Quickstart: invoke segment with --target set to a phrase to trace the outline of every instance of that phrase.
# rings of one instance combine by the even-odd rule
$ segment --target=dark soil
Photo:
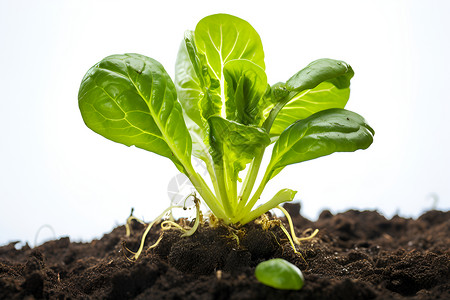
[[[0,299],[236,299],[450,299],[450,212],[431,211],[424,214],[416,220],[396,216],[389,220],[374,211],[349,211],[335,215],[325,210],[316,222],[309,221],[299,214],[299,205],[288,205],[299,235],[308,235],[308,228],[321,229],[316,237],[303,243],[299,248],[305,260],[294,253],[285,236],[277,226],[265,231],[258,224],[248,224],[239,234],[239,244],[225,227],[214,228],[202,227],[193,236],[181,238],[178,230],[166,231],[160,244],[146,253],[136,262],[126,260],[122,246],[124,240],[128,248],[137,250],[143,227],[135,223],[132,236],[125,239],[125,226],[119,226],[99,240],[95,240],[90,243],[76,243],[67,238],[51,241],[32,249],[28,245],[17,251],[14,243],[0,247]],[[257,281],[253,274],[257,263],[279,256],[298,266],[305,274],[305,285],[301,291],[277,290],[263,285]],[[158,239],[161,230],[158,225],[148,235],[146,245],[150,245]]]

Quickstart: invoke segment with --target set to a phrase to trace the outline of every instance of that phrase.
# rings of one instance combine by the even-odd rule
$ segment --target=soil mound
[[[248,224],[238,232],[221,228],[201,227],[193,236],[181,238],[178,230],[167,230],[158,246],[143,254],[137,262],[131,262],[125,258],[122,242],[131,250],[137,250],[143,229],[141,224],[133,224],[132,236],[126,239],[124,226],[118,227],[98,240],[87,243],[71,242],[68,237],[48,242],[33,249],[27,246],[17,251],[14,243],[0,247],[0,299],[239,299],[450,299],[450,212],[429,211],[417,219],[407,219],[397,216],[389,220],[374,211],[349,211],[335,215],[325,210],[315,223],[299,215],[299,205],[285,205],[291,214],[298,234],[306,237],[315,227],[320,230],[317,236],[299,246],[303,258],[293,252],[286,237],[277,226],[264,231],[259,224]],[[252,275],[257,264],[270,258],[283,258],[298,266],[305,274],[305,285],[301,291],[283,291],[264,286]],[[155,226],[147,237],[146,246],[153,244],[161,233],[160,226]]]

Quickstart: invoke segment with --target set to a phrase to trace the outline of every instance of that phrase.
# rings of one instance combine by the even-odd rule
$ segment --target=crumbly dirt
[[[17,251],[14,243],[0,247],[0,299],[241,299],[450,299],[450,212],[430,211],[415,220],[396,216],[389,220],[374,211],[349,211],[335,215],[324,210],[316,222],[309,221],[299,214],[300,204],[285,205],[292,215],[298,236],[308,236],[315,227],[320,230],[317,236],[303,243],[299,248],[303,258],[293,252],[286,237],[277,225],[264,231],[259,224],[249,224],[238,231],[231,231],[223,227],[201,227],[192,237],[181,237],[178,230],[165,231],[164,236],[159,245],[143,254],[136,263],[126,259],[122,244],[135,251],[138,247],[144,227],[134,223],[131,237],[125,237],[125,226],[118,227],[98,240],[87,243],[71,242],[68,237],[48,242],[35,248],[25,247]],[[257,264],[265,260],[278,257],[283,258],[298,266],[305,274],[305,286],[299,291],[277,290],[259,283],[254,276],[254,270]],[[156,225],[147,237],[146,245],[154,244],[162,230]]]

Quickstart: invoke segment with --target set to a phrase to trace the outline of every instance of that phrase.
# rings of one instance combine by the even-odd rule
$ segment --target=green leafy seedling
[[[302,273],[299,268],[285,260],[280,258],[268,260],[258,264],[255,270],[255,275],[258,281],[266,285],[277,289],[290,290],[299,290],[303,287],[304,283],[304,277]]]
[[[194,31],[187,31],[181,44],[176,62],[174,83],[160,63],[149,57],[138,54],[125,54],[108,56],[88,70],[82,81],[78,96],[80,110],[85,124],[95,132],[115,142],[144,149],[170,159],[179,171],[187,176],[213,214],[225,224],[245,224],[284,202],[293,200],[296,192],[289,189],[283,189],[259,207],[255,206],[268,182],[287,166],[338,152],[350,152],[369,147],[373,140],[374,131],[360,115],[344,109],[350,94],[350,80],[355,73],[346,62],[330,59],[320,59],[313,62],[292,76],[287,81],[269,85],[265,71],[264,54],[260,37],[249,23],[237,17],[225,14],[215,14],[200,20]],[[262,175],[259,185],[254,189],[264,154],[270,144],[274,144],[270,160]],[[210,187],[193,166],[193,157],[201,160],[212,182]],[[241,174],[245,169],[247,174],[241,180]]]

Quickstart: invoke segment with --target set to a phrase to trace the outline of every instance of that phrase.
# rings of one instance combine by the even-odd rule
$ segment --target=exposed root
[[[126,259],[132,262],[135,262],[138,258],[140,255],[140,251],[142,251],[141,247],[138,252],[135,252],[126,247],[126,243],[124,240],[122,243],[122,248],[124,255]],[[164,231],[159,237],[157,241],[153,244],[147,248],[147,251],[158,246],[158,245],[162,239],[164,234]],[[128,253],[132,254],[132,255],[131,259],[126,253]],[[142,242],[141,240],[141,244],[142,246]]]
[[[128,248],[126,246],[126,242],[124,241],[123,240],[121,244],[122,248],[122,252],[127,260],[131,261],[132,263],[134,260],[130,258],[127,254],[127,253],[131,253],[131,254],[135,255],[136,253],[132,251]]]
[[[209,225],[211,227],[215,228],[221,225],[222,223],[215,215],[211,213],[208,217]]]
[[[289,234],[287,230],[282,223],[281,220],[276,219],[274,220],[270,220],[266,214],[263,214],[259,219],[255,221],[256,224],[260,224],[263,230],[267,230],[276,226],[277,226],[281,229],[288,239],[291,246],[294,252],[294,253],[299,254],[303,259],[303,257],[300,252],[296,249],[292,238]]]
[[[241,238],[245,235],[245,230],[241,229],[237,229],[232,227],[228,225],[222,224],[227,230],[228,232],[228,234],[223,236],[225,238],[230,239],[236,242],[236,244],[237,248],[241,248],[240,243]]]
[[[203,218],[200,209],[200,201],[196,196],[194,192],[193,196],[196,209],[196,217],[195,222],[192,228],[189,230],[183,233],[182,236],[183,237],[192,236],[190,235],[194,234]]]
[[[280,209],[285,215],[288,221],[291,233],[291,235],[294,241],[297,245],[300,245],[302,241],[308,240],[314,238],[317,234],[320,231],[317,229],[315,229],[313,233],[310,236],[306,237],[298,238],[295,234],[295,233],[292,220],[290,215],[284,208],[279,205],[276,208]],[[303,232],[304,233],[306,233],[306,231],[310,231],[312,229],[308,229]]]
[[[131,261],[135,261],[138,259],[142,252],[144,247],[145,241],[146,238],[150,230],[155,223],[160,221],[166,214],[174,208],[176,208],[172,206],[168,208],[159,216],[152,222],[148,225],[142,236],[140,246],[137,252],[134,252],[129,249],[124,245],[126,244],[122,244],[124,251],[127,251],[133,255],[132,258],[128,258],[128,255],[127,258]]]
[[[37,231],[35,235],[34,243],[34,247],[37,247],[38,245],[37,243],[40,232],[45,228],[47,228],[52,232],[53,238],[54,239],[56,239],[56,235],[54,230],[52,226],[47,224],[40,226],[39,229]]]
[[[127,218],[125,226],[126,230],[126,237],[129,237],[131,234],[131,229],[130,225],[133,219],[140,223],[144,225],[145,225],[145,222],[133,216],[134,208],[132,208],[131,211],[130,216]]]
[[[281,206],[277,206],[276,208],[280,209],[285,215],[289,224],[290,229],[291,233],[290,234],[284,225],[282,224],[281,220],[276,219],[271,221],[266,214],[262,215],[259,219],[255,220],[255,224],[260,224],[263,230],[267,230],[276,226],[280,228],[286,236],[294,252],[298,255],[306,262],[302,254],[296,249],[295,244],[300,245],[302,241],[311,239],[316,236],[319,230],[317,228],[310,236],[306,237],[298,238],[295,233],[292,220],[288,212]],[[306,230],[309,231],[310,229]]]
[[[125,242],[122,243],[122,248],[127,259],[131,261],[136,261],[142,253],[144,248],[145,240],[150,230],[155,223],[159,222],[169,213],[169,220],[165,220],[161,222],[161,228],[162,232],[156,242],[148,247],[147,250],[154,248],[159,244],[163,237],[165,231],[175,228],[184,233],[180,237],[185,237],[193,235],[197,230],[200,224],[204,222],[203,216],[200,209],[200,200],[197,198],[195,193],[194,193],[185,198],[185,203],[190,196],[194,197],[194,201],[196,212],[196,217],[193,225],[191,228],[187,229],[173,220],[172,212],[173,208],[182,208],[186,210],[186,206],[172,206],[168,208],[152,222],[148,224],[142,236],[139,248],[135,253],[126,247]],[[306,262],[301,253],[297,250],[295,245],[299,245],[303,241],[311,239],[319,233],[317,228],[310,236],[300,238],[295,235],[293,223],[289,213],[281,206],[275,207],[279,209],[284,213],[289,224],[290,233],[279,219],[271,220],[264,214],[254,222],[261,225],[262,229],[266,231],[276,226],[280,228],[286,236],[294,252],[298,255]],[[213,215],[209,216],[209,225],[212,227],[225,226],[229,234],[224,236],[236,242],[238,248],[240,246],[240,240],[245,233],[244,229],[237,229],[222,222]],[[126,237],[130,236],[131,232],[130,224],[133,219],[140,223],[145,225],[145,222],[133,216],[133,208],[126,222]],[[133,255],[130,258],[126,253]],[[303,232],[304,234],[311,229]]]
[[[183,232],[187,232],[187,230],[177,223],[173,221],[169,220],[166,220],[161,223],[161,229],[164,231],[170,230],[174,228],[178,229]]]
[[[267,231],[269,229],[273,227],[273,223],[271,223],[275,221],[276,220],[270,221],[267,215],[266,214],[262,214],[259,219],[255,220],[256,225],[257,224],[260,224],[263,230]]]
[[[238,235],[232,231],[230,231],[230,234],[225,237],[228,238],[229,238],[235,241],[238,248],[240,247],[240,240]]]
[[[195,193],[194,193],[186,197],[185,203],[189,196],[193,196],[196,209],[196,218],[193,226],[188,230],[184,228],[180,225],[173,221],[172,212],[173,208],[182,208],[186,210],[186,206],[171,206],[168,208],[152,222],[148,225],[143,234],[141,240],[139,248],[137,252],[133,252],[125,246],[125,242],[122,243],[122,248],[124,253],[128,253],[132,254],[131,258],[125,254],[126,258],[131,261],[136,261],[142,253],[144,248],[145,240],[150,230],[154,224],[162,220],[162,219],[166,214],[170,213],[170,220],[166,220],[161,222],[161,226],[162,232],[156,242],[147,248],[147,250],[154,248],[159,244],[162,239],[164,232],[173,228],[178,229],[183,232],[182,237],[190,236],[195,233],[198,228],[199,224],[203,221],[203,217],[200,210],[200,200],[197,198]],[[127,220],[126,225],[126,237],[130,236],[131,231],[130,228],[130,224],[132,220],[136,220],[140,223],[145,225],[145,222],[133,216],[133,208],[130,215]]]
[[[301,241],[304,241],[309,240],[315,237],[319,231],[318,229],[315,229],[309,236],[300,238],[295,237],[298,243],[299,245]],[[307,229],[301,234],[304,235],[308,232],[312,231],[312,229],[310,228]]]
[[[281,229],[288,239],[295,254],[299,254],[301,256],[303,255],[299,252],[298,252],[291,237],[281,221],[279,220],[269,220],[269,217],[265,214],[258,219],[254,221],[256,224],[260,224],[262,229],[267,231],[268,230],[273,227],[277,226]]]
[[[158,245],[162,239],[164,235],[164,231],[159,237],[157,241],[152,245],[150,245],[147,249],[147,251],[154,248],[158,246]]]

